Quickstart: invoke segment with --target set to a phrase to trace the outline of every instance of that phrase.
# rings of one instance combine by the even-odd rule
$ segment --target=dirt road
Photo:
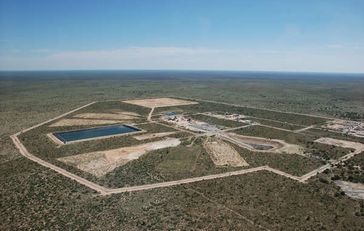
[[[41,126],[48,123],[61,118],[72,113],[89,106],[97,102],[95,101],[90,103],[77,108],[63,114],[48,120],[41,123],[35,125],[31,127],[25,129],[15,134],[16,135],[18,135],[25,132],[29,131],[33,129]]]
[[[147,120],[151,122],[152,122],[152,115],[154,111],[155,107],[152,107],[150,113],[148,115]]]
[[[102,186],[96,184],[76,175],[69,172],[61,168],[43,160],[29,153],[27,150],[20,141],[16,135],[12,135],[11,138],[18,149],[23,156],[43,166],[51,169],[73,180],[74,180],[83,185],[98,192],[102,195],[106,195],[107,189]]]
[[[19,140],[16,135],[12,135],[11,138],[18,149],[23,156],[43,166],[53,170],[63,175],[64,176],[76,181],[81,184],[100,193],[100,195],[107,195],[126,192],[140,191],[145,190],[173,186],[191,183],[207,180],[222,178],[231,176],[242,175],[255,172],[264,170],[272,172],[276,174],[284,176],[289,178],[295,180],[301,181],[300,178],[269,167],[270,166],[264,166],[236,171],[210,175],[204,176],[164,182],[159,183],[136,186],[126,187],[114,189],[106,188],[97,184],[87,180],[50,163],[43,160],[29,153]]]
[[[232,176],[241,175],[255,172],[265,170],[266,166],[262,166],[262,167],[253,168],[236,171],[223,173],[198,177],[183,179],[180,180],[163,182],[159,183],[149,184],[138,186],[134,186],[115,189],[110,189],[108,193],[109,194],[121,193],[126,192],[140,191],[150,189],[160,188],[173,186],[192,183],[207,180],[209,180],[221,178]]]
[[[249,125],[245,125],[237,127],[229,128],[223,130],[221,130],[225,132],[232,131],[245,128],[252,126],[253,126],[255,125],[247,124]]]
[[[302,176],[301,177],[301,181],[305,182],[306,181],[312,177],[326,170],[326,169],[330,169],[332,166],[337,164],[342,161],[345,161],[351,158],[360,153],[364,152],[364,144],[359,143],[355,142],[340,140],[329,138],[327,138],[323,137],[318,139],[314,142],[324,143],[332,145],[339,146],[345,148],[353,148],[356,150],[355,151],[341,157],[336,160],[332,161],[332,162],[322,166],[317,169],[310,172]]]
[[[364,151],[364,147],[358,148],[353,152],[342,157],[330,164],[327,164],[300,177],[294,176],[276,169],[271,168],[268,166],[264,166],[236,171],[229,172],[204,176],[164,182],[158,183],[112,189],[108,188],[102,186],[87,180],[68,171],[52,164],[33,155],[26,149],[17,136],[22,133],[28,131],[65,116],[90,105],[96,102],[92,102],[68,112],[31,127],[23,130],[15,134],[10,136],[15,145],[21,154],[28,159],[57,172],[70,179],[74,180],[83,185],[97,192],[101,195],[107,195],[128,192],[139,191],[172,186],[192,183],[206,180],[210,180],[233,176],[241,175],[261,171],[267,171],[301,182],[305,182],[312,177],[329,168],[334,164],[338,163],[341,161],[345,161],[358,154]],[[155,108],[152,108],[148,116],[148,121],[153,122],[151,117]],[[291,113],[295,115],[299,113]],[[227,105],[233,105],[232,103]],[[163,124],[165,126],[169,126],[164,124]]]
[[[312,126],[305,127],[300,129],[294,130],[295,133],[299,133],[313,128],[316,126],[314,125],[310,125]]]
[[[262,108],[250,106],[246,106],[237,104],[221,102],[210,100],[198,99],[194,99],[186,97],[177,97],[180,98],[190,100],[194,100],[204,102],[214,103],[219,104],[238,107],[243,107],[257,109],[269,111],[274,112],[284,113],[291,114],[299,115],[308,116],[319,118],[328,119],[332,120],[337,118],[327,116],[319,115],[314,115],[302,113],[290,112],[276,110],[272,109]]]
[[[272,172],[295,180],[300,180],[296,177],[291,175],[269,167],[270,166],[264,166],[236,171],[210,175],[204,176],[164,182],[152,184],[119,188],[114,189],[106,188],[69,172],[66,170],[54,165],[39,158],[31,154],[27,150],[20,141],[16,135],[12,135],[11,138],[16,146],[19,150],[22,155],[30,160],[35,162],[43,166],[53,170],[62,175],[76,181],[81,184],[87,187],[96,191],[101,195],[105,196],[106,195],[128,192],[139,191],[151,189],[167,187],[197,182],[207,180],[217,179],[231,176],[242,175],[255,172],[264,170]]]
[[[170,181],[158,183],[127,187],[114,189],[108,189],[105,195],[121,193],[126,192],[130,192],[139,191],[158,188],[169,187],[178,185],[187,184],[193,183],[201,181],[210,180],[228,177],[233,176],[243,175],[260,171],[267,171],[298,181],[302,182],[301,177],[294,176],[276,169],[274,169],[268,166],[261,166],[258,167],[229,172],[217,174],[209,175],[178,180],[174,181]]]
[[[87,187],[96,191],[102,196],[113,194],[146,190],[173,186],[192,183],[206,180],[210,180],[233,176],[242,175],[255,172],[262,171],[268,171],[303,183],[320,172],[324,171],[326,169],[332,166],[329,164],[325,165],[311,172],[300,177],[295,176],[276,169],[274,169],[268,166],[264,166],[253,168],[223,173],[204,176],[164,182],[152,184],[119,188],[114,189],[106,188],[76,175],[67,171],[66,170],[47,162],[29,153],[25,147],[20,142],[16,135],[12,135],[11,138],[18,149],[23,156],[43,166],[53,170]],[[359,153],[359,151],[351,153],[337,160],[337,162],[348,159],[353,156]]]

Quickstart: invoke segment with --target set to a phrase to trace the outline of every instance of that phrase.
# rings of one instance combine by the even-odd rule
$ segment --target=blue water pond
[[[122,125],[118,124],[118,125],[105,126],[101,127],[85,129],[75,130],[72,131],[58,132],[53,133],[54,136],[64,143],[83,140],[116,135],[134,132],[140,131],[140,129],[126,125]]]

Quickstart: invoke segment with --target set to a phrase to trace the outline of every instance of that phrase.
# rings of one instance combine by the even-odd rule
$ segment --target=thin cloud
[[[199,48],[173,47],[131,47],[129,48],[118,49],[110,50],[100,50],[78,51],[68,51],[56,53],[51,55],[50,58],[77,58],[102,58],[128,58],[137,57],[141,58],[152,57],[162,57],[187,55],[194,55],[215,54],[227,52],[224,50],[215,49]]]
[[[329,44],[325,46],[330,49],[345,49],[356,50],[360,50],[364,49],[364,47],[362,46],[351,44]]]
[[[247,49],[237,49],[233,50],[221,49],[214,49],[197,47],[128,47],[120,49],[104,50],[66,51],[58,52],[42,53],[32,56],[22,56],[0,55],[0,69],[15,70],[35,70],[43,69],[47,70],[64,69],[182,69],[194,70],[199,69],[222,70],[253,70],[276,71],[295,71],[364,72],[364,53],[355,51],[346,51],[344,52],[340,49],[327,52],[328,49],[318,52],[317,49],[275,50],[263,49],[259,50]]]

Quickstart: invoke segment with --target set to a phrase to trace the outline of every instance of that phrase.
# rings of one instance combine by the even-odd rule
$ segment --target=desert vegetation
[[[123,229],[129,230],[194,229],[238,229],[261,230],[260,226],[272,230],[293,229],[360,230],[363,226],[363,203],[346,197],[332,182],[332,177],[355,182],[362,182],[362,171],[357,172],[357,166],[362,166],[362,154],[357,155],[343,166],[338,166],[328,173],[323,173],[304,184],[267,172],[261,172],[186,185],[102,197],[96,196],[94,191],[30,161],[21,156],[12,144],[9,135],[95,100],[115,100],[107,104],[95,104],[93,108],[86,108],[78,113],[92,113],[101,109],[107,111],[119,110],[136,111],[145,119],[150,110],[120,102],[124,99],[173,96],[207,99],[275,110],[324,115],[363,120],[363,81],[357,78],[349,79],[318,80],[313,78],[308,81],[297,79],[271,79],[237,78],[237,73],[220,74],[209,74],[209,78],[200,78],[201,73],[154,73],[146,79],[145,74],[109,72],[102,73],[103,79],[99,80],[100,72],[26,73],[2,73],[0,75],[0,164],[1,201],[0,212],[2,219],[0,230],[34,229],[75,230]],[[83,128],[86,126],[74,126],[56,129],[44,126],[19,136],[31,152],[66,169],[93,181],[102,181],[104,185],[119,186],[127,182],[132,185],[148,182],[155,182],[195,175],[227,171],[216,167],[202,146],[203,139],[197,139],[192,147],[186,149],[178,147],[155,151],[138,159],[134,164],[119,168],[101,180],[65,164],[57,162],[56,158],[92,151],[139,144],[137,140],[131,138],[120,140],[111,138],[101,141],[86,142],[57,148],[44,134],[51,131]],[[302,145],[314,155],[321,156],[323,160],[294,155],[271,153],[253,153],[231,144],[251,166],[267,165],[295,175],[301,175],[321,165],[325,160],[341,156],[349,150],[315,144],[313,140],[322,136],[362,141],[351,137],[315,129],[311,129],[300,134],[289,133],[252,126],[255,130],[242,130],[241,134],[259,135],[263,137],[281,138],[289,142]],[[304,126],[322,123],[321,119],[314,119],[303,116],[296,119],[281,113],[265,113],[256,109],[242,109],[234,108],[235,112],[259,117],[262,124],[270,119]],[[208,111],[226,112],[225,105],[215,105],[206,102],[198,105],[190,105],[158,109],[156,113],[177,109],[192,113]],[[145,128],[156,132],[169,132],[173,129],[146,123]],[[188,135],[178,131],[175,136],[181,136],[183,145],[191,144]],[[274,126],[290,129],[279,122],[274,122]]]

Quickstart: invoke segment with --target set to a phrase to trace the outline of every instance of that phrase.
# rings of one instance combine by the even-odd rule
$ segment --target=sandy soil
[[[229,166],[236,167],[249,166],[249,165],[240,155],[235,149],[228,144],[219,139],[207,138],[203,145],[209,154],[215,165],[220,166]]]
[[[332,145],[341,147],[346,148],[351,148],[357,150],[363,150],[364,148],[364,144],[356,142],[354,142],[343,140],[335,139],[326,137],[322,137],[316,140],[315,141],[315,142]]]
[[[135,136],[132,137],[138,140],[143,140],[155,138],[160,137],[168,136],[177,133],[175,132],[163,132],[159,133],[152,133],[146,134]]]
[[[109,150],[89,153],[82,154],[61,158],[58,159],[58,160],[70,165],[76,166],[80,170],[90,173],[98,177],[100,177],[113,170],[117,167],[121,166],[132,160],[136,159],[150,151],[155,150],[161,149],[169,147],[175,147],[180,144],[180,140],[173,138],[167,138],[165,140],[147,143],[140,145]]]
[[[124,123],[129,122],[139,117],[140,116],[136,113],[130,112],[123,112],[117,111],[119,112],[107,113],[83,113],[73,116],[73,118],[66,119],[62,119],[50,125],[50,127],[70,126],[85,125],[100,125],[107,124]]]
[[[341,188],[348,196],[357,199],[364,199],[364,184],[348,182],[346,181],[335,181],[335,184]]]
[[[183,105],[198,104],[198,102],[193,101],[176,99],[172,98],[154,98],[152,99],[147,99],[135,100],[131,100],[123,101],[123,102],[141,106],[151,108],[155,107],[159,107],[178,106]]]
[[[63,145],[65,144],[57,138],[51,133],[48,133],[47,136],[49,138],[56,144],[57,144],[58,146]]]
[[[48,126],[51,127],[72,126],[83,125],[96,125],[111,124],[120,123],[124,123],[127,121],[123,120],[109,120],[91,119],[62,119]]]
[[[292,144],[287,143],[283,141],[284,143],[283,147],[280,148],[275,150],[274,152],[280,153],[293,154],[297,154],[302,155],[304,152],[304,148],[298,145]]]
[[[135,113],[131,112],[118,112],[116,113],[84,113],[73,116],[74,118],[93,119],[114,120],[131,120],[136,119],[139,115]]]

